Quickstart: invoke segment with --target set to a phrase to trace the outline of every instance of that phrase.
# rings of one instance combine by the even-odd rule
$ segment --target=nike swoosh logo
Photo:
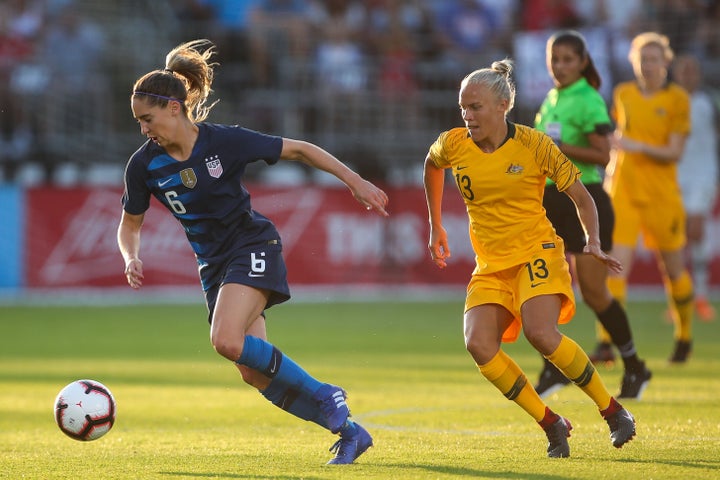
[[[169,178],[165,180],[158,183],[158,186],[161,187],[165,186],[167,184],[171,181],[172,181],[172,178]]]
[[[273,356],[273,362],[268,371],[269,371],[270,374],[273,375],[277,373],[277,360],[275,356]]]
[[[538,282],[536,283],[531,283],[531,288],[535,288],[536,287],[544,284],[548,282]]]
[[[463,166],[459,166],[458,165],[457,170],[461,170],[467,168],[467,166],[465,165],[461,165]]]
[[[258,274],[253,272],[249,272],[248,275],[250,277],[264,277],[264,274]]]

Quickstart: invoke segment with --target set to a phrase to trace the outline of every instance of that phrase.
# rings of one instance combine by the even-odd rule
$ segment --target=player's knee
[[[211,342],[213,347],[216,352],[228,360],[235,361],[239,358],[242,352],[243,343],[241,338],[238,340],[219,334],[214,333],[211,337]]]
[[[544,355],[546,355],[552,352],[558,342],[557,337],[559,333],[556,329],[540,327],[541,326],[530,326],[524,325],[524,334],[529,343],[538,351]]]
[[[600,313],[605,311],[609,306],[613,299],[609,291],[605,285],[597,285],[599,286],[583,287],[581,290],[583,301],[595,312]]]
[[[487,338],[474,336],[470,336],[465,339],[466,349],[478,365],[482,365],[490,361],[497,352],[498,346],[496,342],[490,342]]]

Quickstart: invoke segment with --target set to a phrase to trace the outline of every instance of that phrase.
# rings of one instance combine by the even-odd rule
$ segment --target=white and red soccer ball
[[[116,404],[113,396],[109,389],[101,383],[93,380],[77,380],[64,387],[56,397],[54,409],[56,423],[62,432],[74,439],[82,441],[89,441],[97,439],[106,434],[113,426],[116,414]]]

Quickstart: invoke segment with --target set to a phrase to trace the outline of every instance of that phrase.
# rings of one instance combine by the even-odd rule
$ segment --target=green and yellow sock
[[[515,361],[500,349],[497,354],[487,363],[483,365],[477,365],[480,371],[507,399],[514,401],[539,423],[545,416],[546,406],[532,386],[527,380],[527,378]]]
[[[571,339],[563,335],[560,343],[557,349],[551,354],[546,357],[549,360],[590,397],[597,405],[600,410],[606,409],[610,404],[611,396],[610,394],[586,353]]]

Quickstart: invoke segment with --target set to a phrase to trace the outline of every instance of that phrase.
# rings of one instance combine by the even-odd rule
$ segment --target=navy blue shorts
[[[543,204],[548,218],[551,222],[557,233],[564,241],[566,252],[576,254],[582,253],[586,244],[585,233],[580,222],[575,204],[566,193],[558,191],[555,185],[545,187]],[[584,185],[594,200],[598,213],[600,232],[601,249],[605,252],[612,251],[612,238],[615,220],[614,212],[610,198],[600,183]]]
[[[206,303],[209,311],[208,320],[211,324],[212,317],[221,285],[231,283],[240,284],[270,291],[270,295],[265,309],[290,299],[290,293],[287,278],[287,271],[282,252],[282,247],[279,241],[274,240],[252,247],[237,252],[226,264],[220,280],[205,291]]]

